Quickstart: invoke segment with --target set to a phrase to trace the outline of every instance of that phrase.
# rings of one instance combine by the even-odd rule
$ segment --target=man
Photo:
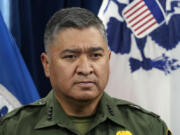
[[[169,135],[171,134],[166,125],[158,116],[143,109],[133,104],[126,101],[116,99],[111,97],[104,92],[109,76],[109,69],[110,51],[107,44],[106,34],[105,29],[100,19],[86,9],[76,8],[71,8],[67,9],[64,9],[55,13],[48,23],[46,29],[44,37],[45,47],[46,53],[42,53],[41,58],[45,73],[46,76],[50,78],[53,90],[48,95],[48,96],[32,104],[17,109],[10,113],[1,120],[0,131],[0,135],[79,135]]]

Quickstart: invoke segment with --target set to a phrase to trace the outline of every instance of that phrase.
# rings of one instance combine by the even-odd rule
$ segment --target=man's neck
[[[60,104],[67,115],[74,116],[82,117],[83,116],[89,116],[95,113],[99,102],[102,96],[101,94],[100,96],[95,99],[96,100],[90,101],[77,101],[70,99],[64,100],[60,100],[63,98],[58,98],[56,95],[56,98]]]

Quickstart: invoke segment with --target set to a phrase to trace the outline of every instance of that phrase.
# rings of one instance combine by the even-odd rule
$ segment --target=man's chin
[[[74,95],[74,99],[77,101],[84,102],[90,102],[95,100],[99,98],[97,97],[99,97],[103,94],[86,93],[83,93],[79,94],[75,96]]]

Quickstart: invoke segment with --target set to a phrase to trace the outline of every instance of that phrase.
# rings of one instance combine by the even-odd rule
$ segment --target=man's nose
[[[89,59],[87,58],[89,57],[83,56],[81,57],[80,57],[77,68],[77,73],[80,75],[85,75],[85,76],[93,73],[93,68],[91,63]]]

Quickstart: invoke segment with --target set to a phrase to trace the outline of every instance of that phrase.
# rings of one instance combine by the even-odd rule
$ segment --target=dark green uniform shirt
[[[129,102],[113,98],[104,93],[99,105],[94,119],[86,134],[87,135],[167,135],[171,135],[167,128],[164,122],[158,116],[143,109]],[[0,122],[0,135],[82,135],[76,129],[71,120],[65,113],[60,105],[57,101],[53,93],[54,92],[50,92],[47,97],[40,100],[32,104],[24,106],[11,112],[3,118]]]

